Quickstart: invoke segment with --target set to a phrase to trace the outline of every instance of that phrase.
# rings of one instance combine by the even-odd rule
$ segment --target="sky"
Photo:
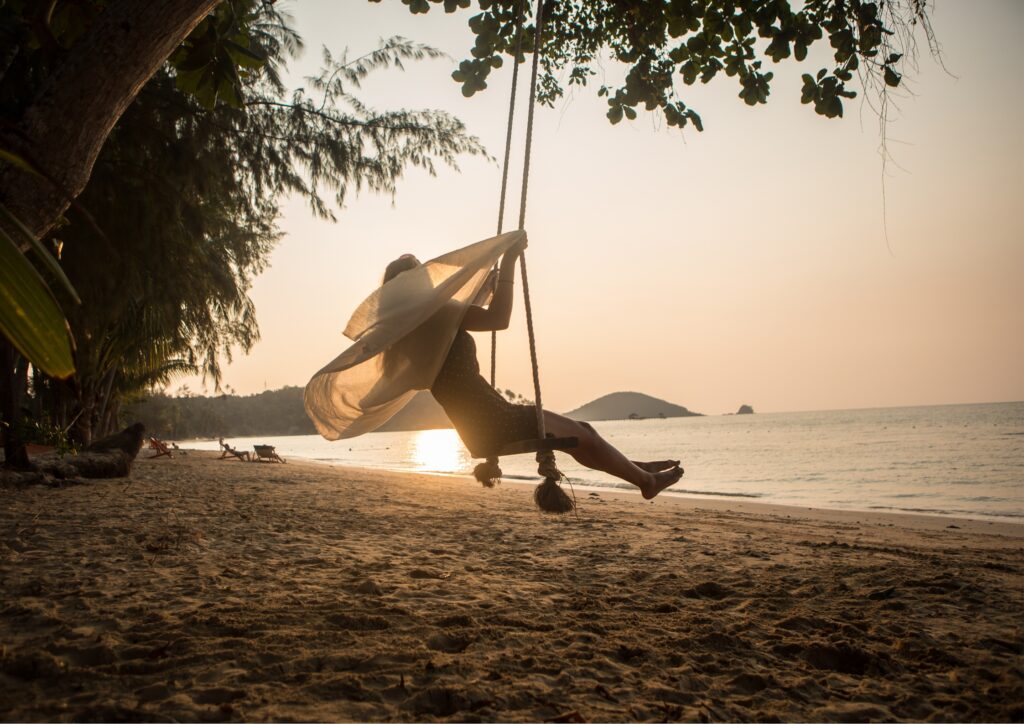
[[[847,101],[845,119],[827,120],[800,103],[800,75],[827,64],[827,41],[803,63],[779,63],[768,104],[750,108],[737,97],[738,84],[723,75],[707,86],[683,87],[682,99],[701,114],[706,131],[669,129],[652,113],[612,126],[595,91],[602,79],[536,112],[526,228],[531,242],[527,255],[545,407],[564,412],[613,391],[640,391],[707,414],[733,412],[743,403],[765,412],[1024,400],[1024,142],[1024,95],[1017,43],[1024,24],[1024,4],[1013,0],[937,0],[932,20],[942,48],[941,65],[923,49],[890,111],[888,147],[892,160],[883,167],[877,115],[859,100]],[[385,264],[406,251],[424,260],[491,235],[496,227],[501,168],[494,160],[462,158],[459,170],[405,173],[394,196],[352,195],[334,223],[315,219],[298,198],[284,202],[283,237],[251,289],[263,338],[246,356],[238,352],[225,367],[224,388],[239,395],[302,384],[350,344],[341,332],[351,312],[379,283]],[[511,64],[492,74],[487,91],[465,99],[450,74],[472,45],[468,11],[413,16],[399,0],[301,0],[278,3],[291,13],[308,49],[292,70],[293,86],[318,70],[321,46],[356,57],[375,48],[380,39],[398,35],[445,50],[453,59],[409,63],[406,70],[374,73],[356,95],[377,110],[439,108],[458,116],[496,159],[503,153]],[[520,297],[509,329],[498,337],[498,386],[531,394],[530,360]],[[518,123],[509,188],[519,189],[523,125]],[[198,378],[173,382],[169,389],[204,390]],[[481,363],[489,358],[487,335],[477,335]],[[622,71],[610,60],[603,69],[612,82]],[[517,203],[508,204],[505,220],[517,219]]]

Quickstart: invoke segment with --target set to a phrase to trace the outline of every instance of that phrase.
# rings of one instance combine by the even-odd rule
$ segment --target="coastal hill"
[[[591,421],[645,418],[661,418],[698,416],[702,414],[693,412],[684,407],[638,392],[615,392],[596,399],[566,414],[566,416],[576,420]]]

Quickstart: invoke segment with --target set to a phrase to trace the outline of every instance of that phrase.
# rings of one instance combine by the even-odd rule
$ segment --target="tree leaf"
[[[0,159],[22,170],[32,174],[38,177],[43,177],[30,163],[20,156],[6,150],[0,149]]]
[[[6,232],[0,230],[0,330],[32,365],[50,376],[63,379],[75,373],[71,342],[67,321],[42,278]]]
[[[82,303],[74,287],[65,274],[63,269],[54,257],[17,217],[8,210],[4,205],[0,203],[0,214],[8,220],[17,231],[21,233],[27,243],[47,269],[54,275],[72,298],[77,305]]]
[[[262,67],[267,59],[265,54],[255,52],[251,49],[229,39],[227,39],[223,42],[230,52],[233,58],[242,65],[255,68]]]

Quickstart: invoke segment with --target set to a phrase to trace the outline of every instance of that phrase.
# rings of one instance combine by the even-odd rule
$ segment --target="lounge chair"
[[[148,457],[152,458],[157,458],[162,456],[166,456],[170,458],[173,458],[172,450],[167,446],[167,444],[155,437],[149,437],[149,447],[156,453]]]
[[[268,445],[255,445],[254,449],[257,461],[262,462],[276,462],[285,463],[286,461],[277,454],[274,446]]]
[[[222,449],[222,454],[219,459],[222,459],[233,456],[239,460],[247,462],[251,460],[250,455],[248,451],[240,451],[231,447],[222,440],[221,438],[220,445]]]

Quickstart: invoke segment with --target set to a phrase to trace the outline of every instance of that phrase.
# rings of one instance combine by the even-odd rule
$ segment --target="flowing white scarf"
[[[492,290],[485,287],[489,272],[501,255],[525,236],[525,231],[513,231],[478,242],[435,258],[397,276],[372,293],[354,312],[343,333],[355,343],[311,377],[304,391],[305,410],[321,435],[330,440],[349,438],[374,430],[398,412],[418,391],[430,388],[442,365],[469,306],[486,302]],[[384,369],[385,351],[388,355],[387,375]]]

